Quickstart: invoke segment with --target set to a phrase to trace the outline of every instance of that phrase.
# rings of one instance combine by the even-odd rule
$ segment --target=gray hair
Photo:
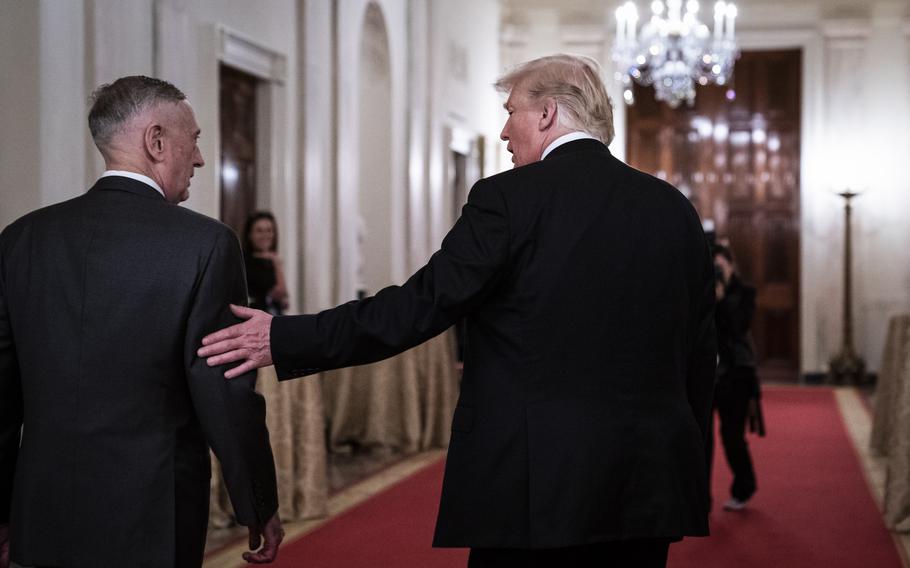
[[[184,93],[170,83],[159,79],[142,76],[125,76],[109,84],[103,84],[91,94],[91,107],[88,117],[88,123],[94,143],[103,152],[113,138],[129,120],[138,115],[150,106],[162,102],[179,102],[186,99]]]
[[[588,133],[606,144],[610,144],[614,136],[613,117],[613,107],[600,75],[599,64],[593,58],[576,55],[559,54],[539,58],[519,65],[498,79],[493,86],[500,92],[509,93],[517,86],[523,87],[534,102],[547,97],[555,99],[560,110],[558,114],[561,125]]]

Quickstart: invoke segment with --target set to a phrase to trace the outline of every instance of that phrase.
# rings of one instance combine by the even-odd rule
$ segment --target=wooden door
[[[256,101],[257,79],[250,75],[230,67],[222,65],[220,69],[220,114],[221,160],[220,174],[221,184],[221,220],[234,229],[242,240],[242,231],[246,218],[256,207]]]
[[[800,50],[744,52],[736,65],[733,87],[699,87],[694,106],[674,109],[654,101],[653,90],[636,87],[635,104],[628,108],[627,154],[630,165],[670,181],[690,198],[703,220],[713,220],[718,240],[728,239],[741,275],[758,289],[756,316],[752,325],[761,376],[766,380],[797,380],[799,369],[799,232],[801,54]]]

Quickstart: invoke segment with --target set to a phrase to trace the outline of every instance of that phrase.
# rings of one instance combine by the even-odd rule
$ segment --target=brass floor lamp
[[[848,190],[838,194],[845,199],[844,252],[843,287],[843,341],[840,352],[829,360],[829,367],[828,382],[835,384],[862,384],[866,381],[865,362],[855,351],[853,344],[852,283],[851,266],[852,262],[851,223],[851,200],[859,194]]]

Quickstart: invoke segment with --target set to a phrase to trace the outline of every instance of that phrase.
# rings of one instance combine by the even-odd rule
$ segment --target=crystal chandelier
[[[616,34],[611,55],[617,69],[616,78],[624,87],[623,97],[627,104],[633,104],[632,80],[644,86],[654,85],[657,98],[675,108],[684,100],[690,105],[694,102],[696,82],[701,85],[725,85],[730,81],[735,61],[739,56],[734,37],[734,31],[737,8],[733,3],[718,1],[714,7],[714,23],[713,32],[698,19],[699,4],[697,0],[687,0],[685,14],[682,14],[682,0],[654,0],[651,4],[652,16],[637,30],[639,17],[635,3],[628,1],[616,10]]]

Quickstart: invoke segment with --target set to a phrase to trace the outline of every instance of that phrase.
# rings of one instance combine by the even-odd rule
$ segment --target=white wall
[[[390,76],[391,82],[390,137],[391,143],[388,153],[391,164],[391,188],[388,223],[391,234],[390,256],[387,260],[393,282],[400,283],[406,277],[407,251],[407,148],[407,13],[404,1],[382,0],[341,0],[337,5],[338,10],[336,23],[338,96],[337,117],[337,194],[338,278],[335,301],[340,302],[355,298],[358,264],[362,253],[357,242],[357,231],[359,211],[359,195],[367,180],[361,179],[360,166],[361,161],[360,84],[364,77],[361,59],[361,45],[366,9],[372,3],[383,14],[389,40]],[[317,187],[306,190],[318,191]]]
[[[371,294],[396,282],[392,279],[390,258],[392,254],[392,204],[395,198],[391,181],[393,163],[391,159],[392,99],[388,38],[384,18],[374,4],[367,12],[364,33],[361,39],[361,79],[358,92],[360,129],[358,136],[360,146],[360,181],[358,189],[358,231],[359,257],[357,279],[357,288]],[[399,199],[402,187],[395,189]],[[398,249],[395,253],[400,255],[405,252]]]
[[[0,82],[0,132],[4,133],[5,138],[0,149],[0,229],[24,214],[41,205],[41,174],[40,111],[40,76],[38,72],[40,57],[40,5],[36,2],[1,2],[0,7],[0,67],[3,71],[4,80]],[[71,185],[82,184],[80,179]]]
[[[505,119],[501,98],[491,86],[502,72],[499,55],[499,4],[494,0],[468,0],[457,2],[438,0],[430,4],[430,34],[432,49],[431,69],[429,187],[429,252],[437,250],[444,236],[452,226],[454,198],[450,191],[446,166],[449,142],[445,137],[446,128],[454,128],[485,138],[487,155],[496,155],[499,151],[498,135]]]
[[[302,62],[300,69],[302,84],[298,98],[302,117],[300,131],[301,149],[299,153],[302,169],[302,206],[298,213],[302,223],[300,233],[303,243],[303,253],[304,311],[312,312],[331,307],[336,297],[338,242],[337,238],[336,195],[336,170],[334,166],[336,152],[335,119],[336,102],[333,81],[334,56],[333,33],[334,26],[332,0],[307,0],[302,3],[301,24],[302,36],[299,40]]]

